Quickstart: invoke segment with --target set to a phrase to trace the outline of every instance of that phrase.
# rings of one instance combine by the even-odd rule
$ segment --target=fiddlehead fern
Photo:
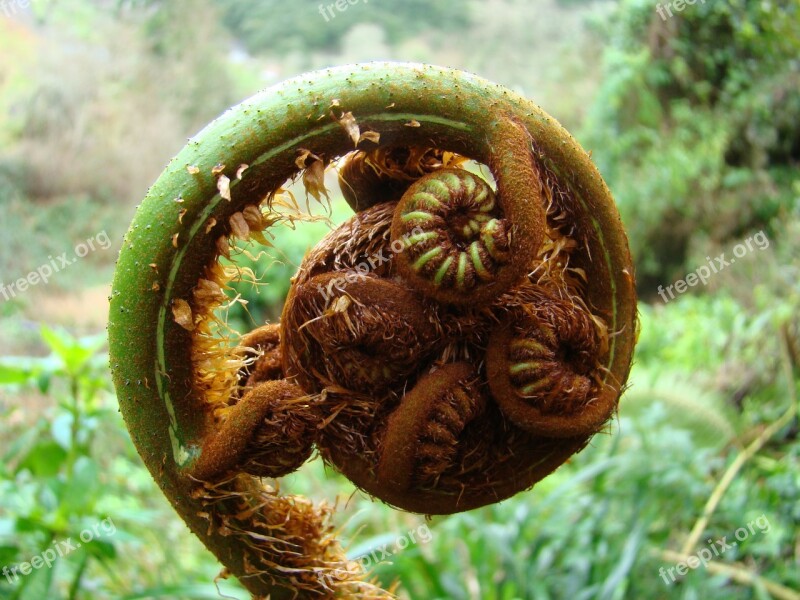
[[[333,383],[357,392],[379,392],[414,372],[420,359],[427,354],[437,338],[432,316],[417,295],[392,281],[366,276],[353,270],[319,275],[300,285],[295,285],[287,301],[282,320],[286,343],[282,346],[285,373],[300,382],[303,388],[317,393]]]
[[[255,595],[384,598],[388,594],[368,582],[333,539],[328,509],[259,482],[294,470],[316,447],[323,458],[373,496],[410,511],[447,514],[495,502],[532,486],[583,447],[614,413],[628,372],[635,336],[635,297],[630,256],[613,200],[588,156],[556,122],[527,100],[468,74],[422,65],[370,64],[319,72],[270,89],[226,113],[190,142],[151,189],[127,235],[115,277],[110,316],[111,363],[122,410],[137,448],[159,484],[194,532]],[[229,282],[244,272],[222,264],[219,257],[237,258],[233,241],[264,240],[261,231],[307,218],[281,191],[287,180],[301,177],[311,195],[325,197],[324,169],[339,163],[342,192],[356,213],[310,250],[294,278],[280,323],[268,324],[231,343],[221,315],[230,299]],[[465,169],[467,158],[489,170],[490,180]]]
[[[384,484],[407,490],[415,486],[434,487],[439,477],[454,463],[458,453],[458,444],[467,424],[480,415],[485,405],[485,398],[475,383],[478,378],[470,364],[461,362],[448,364],[423,376],[411,391],[405,395],[401,404],[387,420],[376,476],[377,480]]]

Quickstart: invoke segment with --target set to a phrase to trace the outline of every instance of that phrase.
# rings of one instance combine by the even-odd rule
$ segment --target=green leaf
[[[55,568],[48,568],[44,564],[41,568],[35,569],[28,575],[21,578],[22,583],[22,587],[18,596],[19,600],[40,600],[54,597],[51,591]]]
[[[72,426],[74,418],[71,414],[64,412],[55,417],[52,422],[50,427],[50,431],[54,441],[66,451],[70,450],[72,443]]]
[[[60,363],[55,361],[48,357],[10,356],[0,359],[0,386],[7,385],[23,385],[30,382],[33,379],[44,377],[49,377],[49,372],[60,370]],[[40,388],[42,388],[42,381],[37,381]]]
[[[116,548],[112,542],[105,540],[95,539],[83,545],[87,552],[93,556],[101,560],[114,560],[117,556]]]
[[[66,514],[87,514],[92,511],[94,503],[98,495],[97,490],[99,483],[99,467],[93,459],[82,455],[76,460],[72,470],[72,475],[66,483],[62,496],[62,502],[59,509]]]
[[[46,440],[39,443],[31,450],[20,464],[17,471],[28,469],[36,477],[52,477],[58,474],[63,464],[67,457],[67,452],[55,442],[51,440]]]
[[[605,581],[599,597],[605,599],[619,598],[621,593],[624,597],[624,594],[627,583],[631,576],[632,570],[637,557],[641,553],[644,540],[644,529],[642,523],[637,523],[628,537],[622,550],[620,557],[616,562],[616,566]]]
[[[100,335],[77,339],[62,329],[51,329],[44,324],[41,328],[41,336],[51,350],[61,361],[67,373],[74,376],[78,375],[97,352],[105,343],[105,337]]]
[[[7,565],[15,563],[17,559],[19,552],[19,548],[14,545],[0,545],[0,565]]]
[[[48,373],[40,373],[36,379],[36,383],[39,390],[42,394],[48,394],[50,387],[52,376]]]
[[[166,585],[153,587],[126,595],[121,597],[121,600],[150,600],[160,598],[165,598],[172,599],[178,597],[193,600],[219,600],[220,595],[215,588],[206,584],[186,585]],[[252,596],[240,588],[238,588],[220,583],[219,585],[220,591],[227,597],[243,600],[248,600]]]
[[[24,384],[31,378],[32,374],[30,368],[18,361],[13,362],[6,358],[0,364],[0,385],[5,385]]]
[[[17,438],[12,441],[7,451],[3,457],[4,462],[9,463],[21,454],[25,452],[35,444],[37,439],[41,434],[41,427],[37,426],[29,428],[21,433]]]

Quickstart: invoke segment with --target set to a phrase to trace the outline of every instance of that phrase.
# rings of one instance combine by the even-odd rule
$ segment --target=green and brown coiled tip
[[[634,277],[625,234],[610,194],[586,152],[555,121],[535,105],[505,89],[466,73],[426,65],[375,63],[313,73],[271,88],[229,111],[190,141],[148,193],[126,238],[115,275],[109,326],[112,368],[122,411],[136,446],[157,481],[190,527],[255,596],[384,598],[390,595],[365,579],[336,542],[326,508],[261,482],[296,470],[315,452],[371,495],[404,510],[443,515],[494,503],[529,488],[579,451],[613,417],[629,370],[636,332]],[[219,256],[237,258],[233,241],[266,240],[263,230],[307,218],[281,191],[288,180],[302,180],[310,196],[327,197],[323,173],[330,164],[339,169],[340,189],[355,214],[312,247],[295,273],[280,319],[236,338],[219,318],[232,296],[229,283],[244,271],[224,266]]]
[[[392,223],[392,240],[399,240],[406,236],[410,244],[407,250],[398,256],[398,268],[403,277],[429,296],[441,302],[458,303],[478,302],[497,290],[486,289],[486,285],[496,281],[512,257],[511,225],[502,215],[494,192],[483,179],[467,171],[459,169],[443,169],[426,176],[414,183],[402,197]],[[531,263],[533,255],[516,259]]]

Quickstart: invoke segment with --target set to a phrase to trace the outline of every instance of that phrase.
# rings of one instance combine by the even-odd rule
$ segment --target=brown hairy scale
[[[266,403],[267,409],[241,456],[241,470],[257,477],[280,477],[296,470],[311,456],[316,435],[316,426],[319,421],[319,413],[304,395],[289,400],[276,398],[265,384],[258,384],[250,394],[263,393],[267,398]]]
[[[294,277],[294,285],[300,285],[313,276],[333,271],[343,271],[355,268],[362,263],[371,274],[382,277],[389,274],[393,266],[392,253],[386,251],[390,244],[390,229],[396,202],[385,202],[373,206],[358,213],[330,233],[307,254]]]
[[[294,286],[285,305],[282,321],[284,331],[282,348],[284,372],[311,392],[318,392],[333,383],[360,392],[379,392],[416,370],[418,361],[430,351],[438,337],[435,317],[417,294],[394,282],[348,270],[315,276],[305,283]]]
[[[336,539],[331,517],[334,508],[324,503],[316,505],[304,497],[280,495],[278,488],[262,485],[257,491],[248,486],[243,474],[202,482],[193,494],[200,502],[204,510],[201,514],[208,522],[208,526],[227,536],[240,540],[249,550],[249,562],[245,563],[248,576],[256,576],[267,570],[279,570],[296,592],[295,598],[328,598],[351,597],[366,600],[395,598],[392,586],[385,591],[364,578],[359,562],[348,560],[343,549]]]
[[[245,356],[252,360],[252,364],[242,370],[240,374],[240,380],[245,388],[252,388],[256,383],[260,382],[280,379],[283,377],[282,370],[280,348],[280,327],[276,324],[271,324],[256,329],[243,336],[240,341],[239,346],[245,349]]]
[[[581,306],[579,298],[561,299],[532,286],[526,286],[519,295],[537,299],[509,313],[504,324],[492,333],[487,350],[486,374],[492,394],[505,415],[519,426],[530,432],[551,437],[567,437],[594,433],[603,425],[615,406],[616,390],[597,381],[600,370],[598,362],[601,346],[597,325],[587,310]]]
[[[295,276],[283,312],[278,336],[282,376],[300,388],[318,421],[317,430],[308,434],[325,458],[369,493],[406,509],[445,513],[477,506],[507,496],[547,473],[586,442],[579,435],[597,430],[612,414],[616,403],[599,403],[595,393],[603,390],[601,360],[607,351],[607,333],[602,320],[591,313],[582,297],[581,269],[570,267],[571,255],[580,250],[576,242],[562,234],[568,193],[547,183],[556,176],[539,163],[525,136],[530,164],[516,179],[546,174],[520,198],[504,198],[478,176],[459,168],[443,167],[410,181],[400,201],[373,203],[334,230],[309,251]],[[274,357],[275,325],[269,325],[243,339],[243,344],[265,339],[270,346],[249,369],[255,372]],[[439,243],[451,245],[450,267],[442,269],[448,255],[434,268],[408,269]],[[547,225],[536,235],[545,242],[534,252],[530,238],[513,243],[513,232],[536,226],[540,209]],[[287,415],[286,431],[300,432],[314,417],[297,420]],[[309,450],[305,446],[288,444],[286,466]],[[540,196],[549,202],[536,210],[515,205]],[[536,399],[520,397],[519,391],[529,385],[544,390]],[[511,373],[509,362],[521,363],[543,362]],[[522,215],[531,222],[520,228],[507,214]],[[533,254],[524,262],[512,252],[515,247]],[[460,259],[468,264],[460,271],[452,268]],[[498,357],[506,357],[502,373],[498,373]],[[516,125],[510,124],[511,137],[521,135]],[[507,168],[499,158],[497,169]]]
[[[282,475],[295,469],[307,459],[313,444],[313,439],[309,439],[307,423],[315,422],[307,403],[298,402],[305,395],[300,387],[284,379],[260,383],[243,396],[236,404],[218,411],[219,421],[213,433],[208,439],[203,453],[192,468],[191,475],[200,480],[209,480],[229,473],[236,468],[250,472],[250,460],[254,460],[253,469],[261,474],[261,461],[277,455],[282,457],[277,463],[267,463],[266,469],[270,471],[269,476],[276,476],[273,471]],[[289,417],[293,423],[289,428],[302,437],[297,439],[285,438],[281,431],[283,424],[276,421],[276,412],[278,417]],[[284,440],[290,442],[284,450],[271,445],[262,448],[256,440]],[[291,457],[305,457],[298,462]],[[286,472],[287,465],[293,466]]]

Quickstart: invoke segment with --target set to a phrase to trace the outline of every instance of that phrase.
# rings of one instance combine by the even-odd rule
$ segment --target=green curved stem
[[[217,257],[216,239],[223,234],[230,215],[260,201],[297,172],[295,157],[301,147],[331,159],[353,150],[353,142],[345,130],[329,117],[332,104],[354,115],[361,129],[380,132],[380,144],[432,144],[493,165],[492,139],[500,119],[510,116],[527,130],[534,148],[572,189],[587,220],[592,261],[584,266],[590,277],[589,300],[617,335],[612,337],[608,361],[609,377],[626,381],[635,335],[635,290],[627,241],[610,193],[586,152],[557,122],[531,102],[501,87],[464,72],[418,64],[373,63],[336,68],[304,75],[268,89],[229,110],[190,140],[151,188],[136,214],[121,250],[113,284],[109,321],[110,361],[121,410],[136,446],[156,481],[195,534],[254,594],[282,598],[292,597],[290,586],[277,571],[272,578],[246,576],[246,549],[209,527],[199,514],[202,505],[191,495],[197,484],[186,476],[185,469],[199,454],[204,434],[212,427],[210,410],[192,391],[191,334],[173,321],[171,310],[173,299],[188,299],[203,269]],[[224,164],[224,173],[232,180],[230,201],[220,197],[213,168]],[[234,176],[241,164],[250,165],[240,182]]]

